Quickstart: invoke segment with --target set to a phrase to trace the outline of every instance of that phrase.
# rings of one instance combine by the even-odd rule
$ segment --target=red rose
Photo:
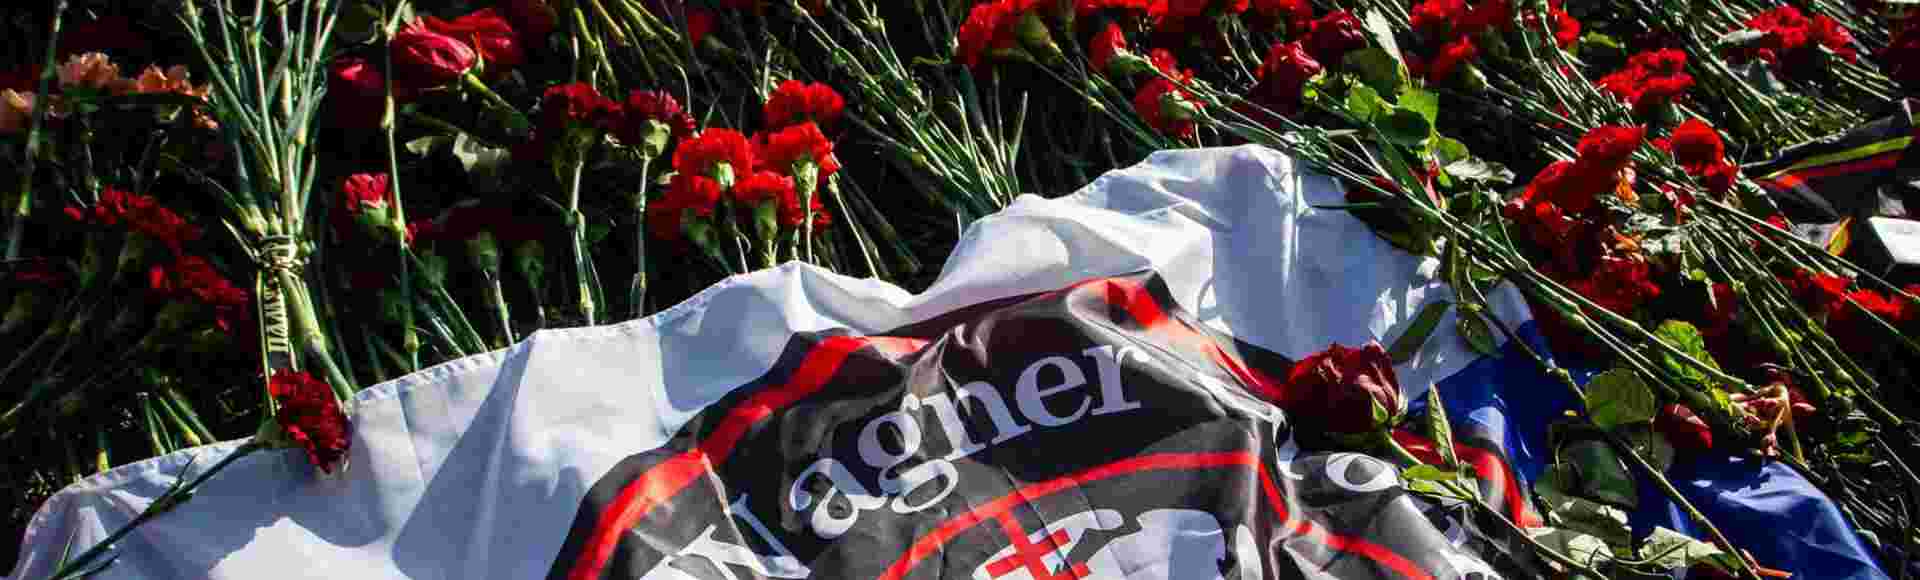
[[[1326,350],[1296,362],[1288,372],[1277,404],[1302,431],[1347,434],[1371,433],[1391,428],[1404,412],[1405,408],[1390,357],[1378,342],[1370,342],[1359,348],[1350,348],[1334,343]]]
[[[1724,143],[1718,133],[1708,124],[1696,118],[1690,118],[1679,125],[1673,132],[1670,143],[1670,149],[1676,160],[1690,173],[1704,173],[1707,168],[1723,162],[1725,151]]]
[[[680,143],[674,152],[672,165],[676,171],[685,174],[713,176],[719,164],[727,163],[733,175],[742,175],[754,169],[754,152],[752,146],[744,135],[735,130],[722,128],[710,128]]]
[[[478,63],[478,54],[463,41],[433,31],[417,21],[408,25],[393,37],[390,43],[393,67],[393,81],[397,86],[416,91],[448,86],[455,83]]]
[[[305,450],[312,464],[326,473],[332,473],[346,460],[351,444],[350,421],[341,410],[332,388],[326,383],[303,371],[294,371],[282,369],[273,374],[269,381],[269,392],[279,407],[275,418],[288,442]]]
[[[769,168],[782,173],[793,174],[795,163],[809,161],[818,165],[818,179],[822,183],[840,167],[833,153],[833,143],[822,133],[817,125],[810,121],[784,128],[769,135],[758,158]]]
[[[1713,446],[1713,434],[1711,428],[1689,408],[1676,402],[1663,407],[1655,422],[1655,430],[1661,433],[1676,449],[1691,452],[1709,451]]]
[[[348,56],[334,60],[330,67],[328,102],[332,108],[335,123],[343,128],[364,129],[378,128],[385,112],[386,81],[384,75],[367,61],[358,57]]]
[[[796,80],[788,80],[779,85],[763,106],[764,119],[769,129],[775,129],[811,120],[823,127],[832,127],[843,113],[844,99],[832,87],[819,83],[806,83]]]
[[[1254,99],[1264,105],[1275,108],[1282,114],[1291,115],[1297,112],[1301,105],[1302,88],[1306,82],[1323,71],[1321,64],[1310,56],[1301,41],[1277,43],[1271,46],[1266,59],[1256,71],[1258,82],[1254,90]]]
[[[1337,66],[1348,52],[1367,46],[1366,36],[1359,21],[1350,13],[1344,10],[1336,10],[1312,22],[1305,43],[1308,51],[1316,61],[1323,63],[1331,63]]]
[[[730,191],[732,200],[743,207],[756,207],[765,203],[778,201],[794,189],[794,182],[792,178],[770,171],[758,171],[740,179]]]
[[[476,50],[484,63],[484,69],[489,78],[499,78],[525,61],[519,38],[512,24],[492,8],[487,8],[446,21],[429,15],[423,19],[424,26],[431,31],[466,42]]]

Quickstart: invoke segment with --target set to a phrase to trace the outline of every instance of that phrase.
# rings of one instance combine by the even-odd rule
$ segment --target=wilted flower
[[[465,42],[430,29],[419,21],[415,21],[404,28],[391,39],[390,46],[392,51],[393,81],[397,87],[403,87],[410,91],[418,91],[448,86],[457,82],[478,63],[478,53]]]
[[[325,382],[305,372],[280,369],[269,378],[269,392],[278,407],[275,418],[280,431],[267,437],[280,445],[304,449],[312,465],[326,473],[334,473],[346,461],[351,445],[351,424],[341,409],[332,388]]]
[[[1384,431],[1396,424],[1406,409],[1390,357],[1378,342],[1371,342],[1356,349],[1334,343],[1325,350],[1295,362],[1287,374],[1277,404],[1305,432],[1344,434],[1363,434]]]
[[[424,17],[422,23],[426,29],[468,43],[481,57],[487,76],[494,78],[499,78],[526,60],[519,38],[513,26],[493,8],[487,8],[458,17],[451,21],[444,20],[431,16]]]
[[[16,133],[26,130],[30,123],[36,99],[34,93],[28,92],[18,92],[12,89],[0,89],[0,134],[9,134]]]
[[[73,56],[57,70],[61,88],[106,89],[120,79],[120,71],[118,65],[112,63],[104,53],[91,52]]]
[[[215,326],[225,332],[232,334],[252,319],[251,292],[234,284],[219,272],[204,258],[192,255],[181,255],[172,262],[155,264],[148,271],[149,288],[159,296],[175,300],[201,304],[213,309]]]
[[[769,97],[763,107],[764,119],[768,129],[776,129],[811,120],[822,127],[832,127],[839,119],[844,109],[844,99],[830,86],[820,83],[806,83],[796,80],[787,80],[780,84]]]
[[[1688,407],[1677,403],[1671,403],[1662,408],[1654,423],[1655,430],[1665,436],[1675,449],[1692,452],[1708,451],[1713,448],[1713,434],[1711,428]]]

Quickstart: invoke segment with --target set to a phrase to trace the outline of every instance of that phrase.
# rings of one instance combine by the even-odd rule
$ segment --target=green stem
[[[636,194],[636,222],[635,229],[636,271],[630,285],[629,299],[631,318],[640,318],[645,312],[644,302],[647,290],[647,243],[646,216],[648,200],[647,186],[650,178],[651,155],[641,155],[641,176],[639,188]]]
[[[114,544],[145,523],[169,511],[193,497],[193,492],[215,475],[243,457],[267,447],[263,444],[250,441],[241,445],[206,471],[183,483],[177,483],[148,505],[140,514],[105,538],[74,558],[64,562],[50,575],[50,580],[66,580],[82,577],[92,572],[85,572],[94,561],[111,549]]]
[[[8,216],[7,242],[4,258],[10,261],[19,258],[26,222],[31,212],[33,181],[33,161],[39,150],[39,137],[44,118],[52,107],[52,101],[48,97],[50,86],[57,69],[58,48],[63,15],[69,4],[68,0],[59,0],[55,7],[45,52],[44,65],[39,81],[30,123],[20,167],[20,183],[15,204]]]

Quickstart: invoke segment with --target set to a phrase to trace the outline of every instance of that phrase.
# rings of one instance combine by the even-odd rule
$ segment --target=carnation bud
[[[1130,51],[1121,50],[1115,52],[1108,62],[1106,72],[1119,78],[1128,78],[1138,74],[1152,72],[1154,68],[1150,60]]]
[[[1485,74],[1473,63],[1462,63],[1457,74],[1461,86],[1467,93],[1476,94],[1485,92],[1489,86],[1489,82]]]
[[[501,261],[497,243],[493,235],[489,232],[484,230],[466,241],[466,245],[472,266],[483,273],[490,279],[495,279],[499,276]]]
[[[1022,15],[1015,26],[1015,33],[1022,43],[1039,51],[1050,59],[1058,59],[1065,58],[1062,51],[1051,37],[1051,33],[1041,20],[1037,10],[1029,10]]]
[[[513,250],[513,261],[515,269],[534,289],[544,288],[545,273],[546,267],[544,246],[540,241],[529,239],[518,244]]]
[[[1187,99],[1181,96],[1181,91],[1169,91],[1161,96],[1161,113],[1164,118],[1177,121],[1191,121],[1197,119],[1199,114],[1199,108]]]

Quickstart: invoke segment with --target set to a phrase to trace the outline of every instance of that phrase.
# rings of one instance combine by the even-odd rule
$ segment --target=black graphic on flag
[[[1290,361],[1202,326],[1177,308],[1157,278],[1142,274],[1086,281],[1057,291],[977,305],[879,337],[826,333],[795,335],[773,370],[697,414],[667,445],[623,460],[589,490],[548,580],[803,578],[964,578],[994,580],[1221,578],[1500,578],[1487,563],[1514,566],[1507,553],[1448,519],[1451,512],[1406,495],[1391,464],[1358,453],[1301,453],[1272,399]]]

